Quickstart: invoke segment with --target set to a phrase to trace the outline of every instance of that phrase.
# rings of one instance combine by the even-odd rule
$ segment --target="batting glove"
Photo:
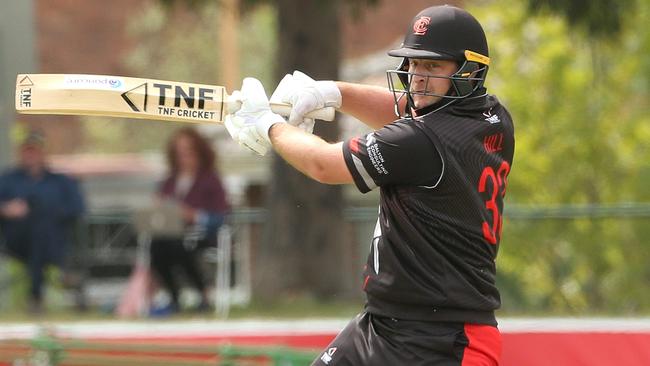
[[[305,121],[305,115],[313,111],[326,107],[340,108],[342,103],[342,97],[340,91],[334,81],[316,81],[307,75],[299,71],[295,71],[292,75],[287,74],[280,83],[272,95],[270,100],[292,104],[292,109],[289,118],[289,123],[300,127],[302,123],[306,128],[311,124],[311,129],[313,129],[313,121]]]
[[[280,82],[273,93],[270,99],[270,103],[289,103],[288,100],[289,100],[288,96],[301,86],[294,79],[293,74],[286,74]],[[298,119],[295,121],[289,119],[289,123],[298,127],[308,133],[312,133],[315,124],[315,120],[310,118],[303,118],[302,120]]]
[[[228,101],[229,104],[236,100],[241,101],[241,108],[234,113],[226,116],[224,123],[229,133],[234,140],[258,154],[264,156],[271,147],[271,143],[268,132],[272,125],[276,123],[285,123],[284,118],[279,115],[272,112],[270,108],[268,99],[263,87],[259,80],[252,78],[245,78],[242,85],[241,91],[237,91],[233,92]]]

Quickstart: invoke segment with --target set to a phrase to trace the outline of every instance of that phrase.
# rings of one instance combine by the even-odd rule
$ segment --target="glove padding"
[[[285,123],[284,118],[279,115],[272,112],[270,108],[268,98],[260,81],[254,78],[244,78],[241,91],[235,91],[229,98],[229,105],[234,100],[241,100],[241,108],[236,112],[226,116],[224,123],[226,128],[233,139],[242,145],[262,156],[266,154],[271,147],[271,144],[268,132],[272,125],[276,123]]]
[[[340,92],[334,81],[316,81],[307,75],[299,71],[294,71],[294,74],[287,74],[278,85],[271,98],[271,101],[292,104],[292,109],[289,118],[289,123],[311,133],[313,129],[314,121],[304,116],[313,111],[326,107],[340,108],[342,103],[342,97]]]

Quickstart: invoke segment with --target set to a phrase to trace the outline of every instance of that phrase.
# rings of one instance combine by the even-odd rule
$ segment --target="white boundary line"
[[[43,329],[51,330],[58,336],[74,338],[100,338],[104,339],[135,338],[172,338],[195,337],[254,336],[284,336],[289,335],[336,334],[346,325],[349,320],[334,320],[314,319],[312,320],[280,321],[270,320],[214,321],[193,320],[189,321],[132,321],[80,322],[76,323],[60,322],[40,323],[0,324],[0,339],[19,338],[31,338]]]
[[[650,318],[506,318],[499,320],[499,328],[502,333],[553,333],[557,332],[564,333],[585,333],[589,332],[602,333],[650,333]]]
[[[109,339],[132,338],[158,338],[162,339],[196,337],[281,336],[296,335],[337,334],[351,319],[262,320],[252,319],[217,321],[209,320],[163,321],[159,320],[145,321],[110,321],[82,322],[0,323],[0,339],[30,339],[45,328],[62,337],[90,339],[94,338]],[[501,333],[650,333],[650,318],[505,318],[499,320]]]

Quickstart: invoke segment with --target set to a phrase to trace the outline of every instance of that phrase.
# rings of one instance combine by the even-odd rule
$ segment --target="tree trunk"
[[[257,278],[255,282],[255,296],[262,300],[275,300],[288,296],[306,296],[321,299],[349,295],[357,282],[341,266],[345,252],[344,221],[342,215],[343,201],[341,187],[324,185],[309,179],[288,165],[276,154],[273,164],[273,174],[267,203],[269,216],[261,246],[258,250]],[[297,69],[316,79],[337,79],[340,60],[339,2],[323,0],[277,0],[279,46],[276,73],[277,80]],[[335,141],[339,134],[337,123],[317,122],[315,133],[329,141]]]

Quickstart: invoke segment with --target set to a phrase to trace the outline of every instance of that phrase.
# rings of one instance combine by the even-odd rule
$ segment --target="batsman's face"
[[[443,60],[413,59],[409,59],[409,65],[408,72],[413,74],[410,85],[410,92],[412,92],[413,101],[416,109],[424,108],[437,102],[447,93],[451,86],[451,81],[447,78],[457,71],[458,67],[455,61]],[[436,95],[425,95],[421,93],[432,94]]]

